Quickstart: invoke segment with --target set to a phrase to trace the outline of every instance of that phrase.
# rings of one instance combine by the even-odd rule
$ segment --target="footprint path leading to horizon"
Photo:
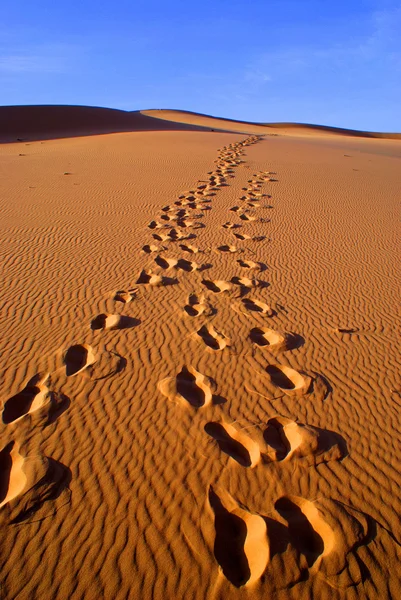
[[[245,269],[251,275],[268,271],[267,264],[253,258],[255,245],[269,240],[267,235],[253,235],[255,223],[267,231],[270,219],[259,215],[274,214],[274,205],[264,203],[273,196],[264,191],[265,184],[277,182],[276,173],[268,171],[255,173],[240,190],[241,195],[227,211],[230,220],[219,226],[228,241],[212,248],[201,242],[204,231],[210,226],[208,217],[219,194],[232,184],[237,169],[245,164],[245,148],[262,140],[262,136],[251,135],[242,141],[229,144],[221,149],[207,178],[179,194],[177,199],[165,199],[157,214],[146,226],[150,240],[140,250],[144,265],[130,284],[124,283],[112,296],[116,307],[126,311],[138,302],[151,302],[151,296],[171,287],[172,293],[186,282],[193,282],[193,291],[179,307],[180,318],[191,317],[184,322],[192,326],[191,343],[199,343],[210,356],[232,354],[232,361],[236,360],[231,341],[222,331],[227,323],[220,323],[220,306],[231,306],[249,326],[246,342],[249,354],[256,352],[266,358],[265,367],[252,382],[244,381],[242,392],[261,396],[260,380],[265,382],[271,403],[282,398],[296,398],[299,403],[314,398],[326,399],[328,388],[323,377],[280,363],[277,355],[294,351],[305,341],[297,334],[265,326],[266,320],[277,316],[264,293],[270,282],[242,275]],[[290,553],[299,568],[299,579],[291,580],[291,585],[317,573],[322,564],[324,576],[333,584],[341,576],[350,586],[358,582],[358,574],[348,566],[354,549],[367,540],[366,525],[358,515],[330,498],[320,502],[283,493],[261,515],[240,503],[225,489],[214,489],[211,485],[205,492],[214,520],[213,555],[225,578],[236,588],[252,585],[282,560],[281,569],[285,573],[286,558]],[[347,444],[340,434],[296,421],[280,415],[269,418],[256,429],[245,432],[239,424],[227,420],[220,397],[213,395],[219,383],[193,366],[196,361],[181,366],[158,382],[157,389],[162,398],[176,405],[173,409],[194,414],[200,411],[206,421],[202,431],[210,442],[210,462],[219,454],[228,462],[222,468],[264,472],[266,478],[279,471],[268,471],[273,464],[277,470],[297,461],[311,468],[329,461],[342,461],[347,455]],[[126,359],[111,351],[100,352],[87,341],[71,345],[63,354],[63,369],[67,378],[79,375],[95,380],[115,376],[125,368]],[[38,411],[53,400],[48,374],[39,374],[27,381],[26,387],[3,402],[2,422],[12,427],[20,420]],[[24,493],[27,483],[24,467],[26,458],[20,454],[18,445],[11,442],[0,451],[0,508]],[[93,341],[108,335],[108,331],[115,330],[114,335],[131,335],[128,331],[143,323],[135,317],[117,312],[99,312],[87,326]],[[222,275],[225,279],[202,279],[201,272],[214,267],[206,260],[210,254],[218,261],[227,261],[232,271]],[[178,248],[189,256],[177,255]],[[208,301],[213,296],[217,309]],[[238,247],[229,242],[235,237]],[[199,246],[187,242],[194,239]],[[197,261],[189,259],[196,254]]]

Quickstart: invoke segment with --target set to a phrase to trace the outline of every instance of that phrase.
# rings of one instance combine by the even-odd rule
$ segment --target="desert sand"
[[[178,111],[145,111],[133,113],[76,107],[0,107],[0,184],[2,277],[1,346],[1,446],[0,451],[1,599],[39,599],[320,599],[399,598],[401,593],[400,256],[399,202],[401,185],[401,141],[395,136],[291,125],[241,123]]]

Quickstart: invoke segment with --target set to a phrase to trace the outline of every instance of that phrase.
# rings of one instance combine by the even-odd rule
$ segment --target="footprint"
[[[181,371],[174,377],[169,377],[159,382],[158,387],[159,391],[171,401],[186,406],[190,405],[195,408],[205,407],[211,404],[213,400],[213,396],[212,392],[214,385],[212,381],[201,373],[191,366],[183,366]]]
[[[183,244],[179,244],[179,247],[184,251],[189,253],[194,254],[201,252],[198,247],[188,244],[189,245]]]
[[[243,213],[239,215],[239,218],[244,221],[250,221],[248,222],[254,221],[258,218],[257,217]]]
[[[208,347],[215,351],[222,350],[226,347],[230,346],[231,344],[230,340],[223,334],[219,332],[211,325],[203,325],[196,333],[204,342]]]
[[[66,375],[70,376],[78,374],[91,365],[96,362],[96,356],[91,346],[84,344],[78,344],[70,347],[65,353],[63,361],[66,367]]]
[[[238,250],[235,246],[229,245],[221,245],[216,249],[222,252],[233,253],[237,252]]]
[[[171,241],[171,237],[170,237],[166,234],[153,234],[153,238],[158,241],[166,242]],[[151,247],[152,247],[152,246],[148,246]],[[154,247],[155,249],[155,246],[153,246]],[[152,250],[155,251],[157,250]],[[145,246],[144,247],[145,249]]]
[[[267,427],[264,433],[264,438],[266,442],[274,451],[274,460],[279,461],[288,460],[292,458],[305,459],[306,463],[315,465],[333,460],[341,460],[348,454],[345,440],[337,433],[312,426],[298,423],[285,417],[277,416],[268,420]]]
[[[214,548],[214,555],[225,577],[237,588],[247,585],[251,585],[263,575],[270,559],[270,552],[268,543],[266,521],[260,516],[252,513],[240,507],[228,493],[219,492],[221,497],[210,486],[208,498],[211,508],[214,514],[215,537]]]
[[[9,442],[0,452],[0,508],[4,506],[23,492],[27,482],[27,478],[23,468],[25,461],[14,442]]]
[[[141,248],[143,252],[148,254],[156,252],[160,252],[161,250],[165,250],[165,248],[159,248],[158,246],[154,245],[145,245]]]
[[[15,422],[24,416],[33,413],[51,401],[51,396],[46,383],[49,377],[49,373],[39,373],[29,380],[25,388],[14,396],[10,398],[5,402],[2,417],[3,423],[8,424]]]
[[[248,240],[252,237],[246,234],[242,234],[236,233],[234,231],[233,235],[238,239],[242,241]]]
[[[264,263],[252,261],[253,260],[248,260],[238,259],[237,262],[242,268],[244,268],[252,270],[257,270],[261,272],[267,269],[267,267]]]
[[[250,330],[250,337],[251,341],[261,347],[273,350],[277,352],[282,352],[293,349],[299,345],[297,338],[298,336],[292,334],[281,332],[268,328],[257,327]]]
[[[233,229],[240,228],[241,226],[240,224],[236,224],[231,222],[227,222],[223,224],[222,227],[226,229]]]
[[[285,393],[287,395],[302,395],[308,393],[311,387],[312,382],[312,378],[306,374],[297,371],[287,366],[270,364],[265,368],[271,383]]]
[[[260,462],[261,456],[259,445],[247,435],[237,430],[234,426],[227,423],[209,422],[204,427],[206,433],[216,440],[221,450],[227,454],[241,465],[245,467],[253,467]]]
[[[322,518],[314,503],[299,497],[289,496],[284,496],[275,501],[275,509],[286,521],[292,545],[302,554],[305,556],[309,568],[319,561],[333,550],[335,543],[335,535],[333,531]]]
[[[157,222],[158,221],[153,220],[148,224],[148,228],[153,230],[154,229],[160,229],[168,227],[165,224]]]
[[[195,317],[199,316],[203,314],[206,316],[211,316],[215,311],[209,304],[205,302],[204,296],[199,297],[195,294],[191,294],[188,299],[188,303],[184,306],[184,310],[190,317]]]
[[[117,291],[114,296],[114,301],[117,301],[123,303],[128,303],[135,299],[136,295],[137,289],[129,289],[128,291],[122,290]]]
[[[176,259],[170,259],[159,255],[154,260],[157,265],[162,268],[166,270],[170,269],[176,266],[178,262]]]
[[[124,316],[112,314],[107,314],[103,313],[95,317],[91,322],[91,329],[94,330],[119,329],[124,329],[133,327],[139,324],[141,322],[139,320],[128,316]]]
[[[152,286],[160,286],[173,285],[178,283],[178,280],[176,279],[165,277],[153,274],[151,271],[142,270],[135,284],[140,284]]]
[[[228,282],[223,280],[202,280],[202,283],[206,288],[215,293],[222,293],[228,291],[232,289],[232,285]]]
[[[234,276],[236,277],[232,277],[231,282],[232,283],[243,288],[250,288],[248,289],[254,288],[259,286],[260,284],[259,280],[255,279],[251,279],[244,277],[240,277]]]
[[[186,272],[202,271],[210,267],[212,265],[200,265],[194,261],[190,261],[185,259],[179,259],[177,263],[177,268],[178,268]]]
[[[196,237],[196,235],[192,233],[190,234],[183,233],[175,229],[171,229],[167,235],[167,236],[170,241],[177,241],[181,240],[192,239]]]
[[[243,298],[241,301],[246,309],[247,310],[252,312],[256,312],[268,317],[272,317],[275,313],[275,312],[270,306],[263,302],[256,299],[248,298]]]

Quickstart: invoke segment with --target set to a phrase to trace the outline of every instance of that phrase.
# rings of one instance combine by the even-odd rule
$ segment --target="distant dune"
[[[94,135],[118,132],[179,130],[196,131],[215,130],[228,132],[255,133],[269,135],[279,134],[314,135],[338,135],[369,138],[401,139],[400,133],[367,132],[319,125],[291,123],[259,123],[221,118],[188,111],[155,109],[138,111],[125,111],[99,107],[56,105],[34,105],[30,106],[0,106],[0,142],[14,142],[20,140],[35,140]]]

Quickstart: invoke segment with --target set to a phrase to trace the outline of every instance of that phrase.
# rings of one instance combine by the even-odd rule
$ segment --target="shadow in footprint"
[[[94,330],[117,329],[126,329],[131,328],[140,324],[141,322],[140,320],[129,316],[111,315],[103,313],[99,315],[91,321],[91,329]]]
[[[12,468],[13,464],[11,453],[15,443],[10,441],[0,452],[0,506],[6,498],[10,487],[11,473]]]
[[[176,381],[177,391],[188,403],[197,408],[201,407],[205,404],[206,396],[204,391],[197,385],[195,376],[184,366],[181,371],[181,372],[177,374]]]
[[[247,528],[245,522],[239,517],[229,512],[223,505],[219,498],[214,492],[212,488],[209,489],[209,501],[215,515],[215,528],[216,534],[214,546],[214,555],[225,576],[234,586],[238,588],[244,585],[251,578],[251,573],[248,561],[244,551],[244,547],[247,535]]]
[[[9,424],[15,421],[21,417],[40,408],[49,397],[50,392],[45,384],[46,376],[38,374],[31,379],[23,390],[7,400],[5,403],[2,418],[4,424]]]
[[[281,369],[274,365],[268,365],[266,368],[267,373],[269,374],[274,385],[284,390],[294,390],[296,386],[294,382],[288,377],[286,375]]]
[[[321,536],[314,530],[312,525],[302,511],[301,508],[294,503],[287,497],[283,497],[275,502],[275,508],[282,517],[287,521],[289,533],[292,545],[301,553],[305,556],[310,568],[324,551],[324,542]]]
[[[78,344],[70,347],[67,351],[64,357],[64,363],[66,367],[66,375],[71,376],[76,374],[80,372],[92,364],[95,360],[94,354],[91,347],[87,345]]]
[[[252,460],[248,451],[241,443],[230,436],[222,424],[215,422],[209,422],[204,427],[205,432],[216,440],[221,450],[233,458],[240,464],[245,467],[250,467],[252,464]]]

